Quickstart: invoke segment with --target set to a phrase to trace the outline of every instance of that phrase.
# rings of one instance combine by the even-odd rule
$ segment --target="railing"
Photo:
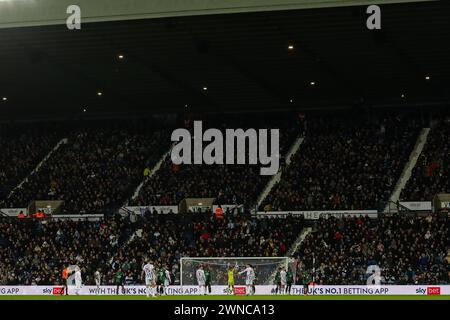
[[[387,203],[387,209],[389,209],[385,212],[388,214],[399,213],[413,214],[415,212],[403,205],[398,201],[397,202],[391,201],[389,200]]]
[[[132,213],[134,212],[130,210],[126,207],[124,206],[120,208],[118,208],[120,209],[117,211],[122,210],[127,213],[128,213],[128,215],[134,214]]]

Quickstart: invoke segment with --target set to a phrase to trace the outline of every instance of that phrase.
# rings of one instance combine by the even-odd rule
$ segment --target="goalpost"
[[[288,269],[289,263],[289,257],[182,257],[180,260],[180,286],[197,285],[196,275],[196,271],[200,265],[208,268],[211,275],[211,285],[227,285],[228,280],[227,275],[227,271],[230,266],[235,268],[237,272],[244,271],[246,264],[250,264],[254,268],[256,276],[256,284],[261,285],[266,285],[273,284],[273,279],[277,269],[281,267]],[[240,276],[235,276],[235,285],[245,285],[245,276],[244,274]]]

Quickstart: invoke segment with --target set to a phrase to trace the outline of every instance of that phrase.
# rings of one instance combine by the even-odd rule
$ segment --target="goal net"
[[[264,285],[273,284],[273,279],[277,269],[280,267],[288,268],[289,260],[287,257],[182,257],[180,260],[180,285],[184,286],[191,285],[197,285],[196,272],[200,265],[209,270],[211,275],[211,285],[227,285],[228,281],[228,277],[227,272],[229,267],[234,267],[236,272],[234,277],[235,285],[245,285],[245,274],[236,274],[239,272],[245,270],[247,264],[249,264],[254,268],[256,277],[256,285]]]

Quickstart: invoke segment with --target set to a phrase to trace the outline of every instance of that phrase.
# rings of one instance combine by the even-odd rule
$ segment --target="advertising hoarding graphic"
[[[246,287],[235,287],[235,294],[238,295],[246,295],[247,291],[246,293]]]
[[[441,293],[440,287],[428,287],[427,290],[427,294],[430,295],[440,295]]]
[[[371,295],[375,296],[392,295],[450,295],[450,285],[434,286],[428,286],[424,285],[420,286],[406,286],[384,285],[367,286],[362,285],[358,286],[309,286],[308,295],[325,295],[329,296],[336,295]],[[0,286],[0,295],[65,295],[64,288],[60,286]],[[78,294],[83,295],[116,295],[116,286],[101,286],[98,288],[95,286],[83,286]],[[170,295],[200,295],[198,286],[169,286],[167,293]],[[119,295],[146,295],[145,286],[125,286],[125,294],[119,289]],[[271,285],[257,285],[255,295],[270,295],[275,293],[275,286]],[[226,286],[213,286],[211,295],[227,295]],[[293,285],[291,291],[291,295],[304,295],[304,290],[303,286]],[[236,295],[243,295],[247,294],[245,287],[240,286],[235,288]],[[69,295],[74,293],[74,287],[69,287],[68,291]]]
[[[64,295],[65,293],[65,288],[63,287],[53,287],[52,294],[55,295]]]

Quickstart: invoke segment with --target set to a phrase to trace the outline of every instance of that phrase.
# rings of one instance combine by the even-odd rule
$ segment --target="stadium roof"
[[[450,82],[450,3],[440,2],[382,5],[382,29],[374,31],[366,29],[366,6],[199,16],[93,23],[82,24],[82,30],[70,31],[63,25],[0,29],[0,119],[40,115],[46,117],[75,115],[86,109],[89,114],[106,113],[132,113],[175,110],[214,111],[338,107],[360,104],[374,105],[397,104],[447,104],[450,97],[447,86]]]

